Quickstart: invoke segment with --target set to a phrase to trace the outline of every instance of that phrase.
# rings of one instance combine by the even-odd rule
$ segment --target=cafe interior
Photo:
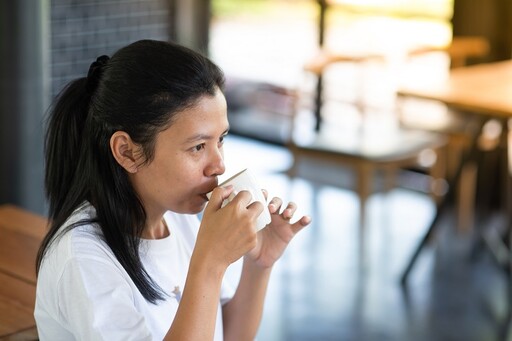
[[[225,71],[230,132],[224,144],[226,171],[220,180],[246,168],[252,169],[262,189],[298,205],[297,216],[310,215],[313,222],[297,235],[273,269],[257,339],[263,341],[343,340],[366,341],[474,341],[512,340],[512,188],[510,178],[512,90],[512,3],[508,0],[40,0],[0,1],[0,155],[0,340],[38,340],[33,314],[35,297],[35,256],[47,226],[44,186],[43,142],[46,108],[67,82],[84,75],[97,55],[108,54],[138,39],[172,40],[206,54]],[[230,267],[226,276],[236,286],[241,267],[240,260]]]

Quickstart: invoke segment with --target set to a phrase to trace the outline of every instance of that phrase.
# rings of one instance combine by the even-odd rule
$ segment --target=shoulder
[[[87,206],[81,206],[72,214],[51,243],[42,261],[37,280],[37,304],[47,307],[53,307],[57,311],[57,302],[65,300],[66,295],[74,295],[79,288],[97,285],[99,280],[107,280],[107,278],[124,278],[124,272],[111,250],[104,241],[97,224],[90,221],[95,218],[94,208]]]
[[[58,269],[64,267],[64,265],[73,259],[82,259],[87,258],[101,261],[102,260],[109,262],[115,258],[112,252],[105,242],[101,230],[94,221],[96,215],[94,207],[87,203],[85,203],[76,209],[61,228],[50,245],[43,261],[42,267],[47,263],[51,264],[53,269]]]

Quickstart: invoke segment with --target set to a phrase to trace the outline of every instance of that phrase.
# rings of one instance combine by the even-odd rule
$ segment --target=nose
[[[210,159],[206,168],[205,169],[205,175],[209,177],[216,176],[223,174],[225,171],[224,157],[222,147],[218,148],[215,148],[211,155]]]

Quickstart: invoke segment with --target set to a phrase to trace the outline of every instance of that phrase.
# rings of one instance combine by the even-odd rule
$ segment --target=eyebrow
[[[186,144],[201,140],[210,140],[214,138],[213,136],[206,134],[197,134],[187,138],[184,142],[184,144]],[[229,127],[225,129],[221,135],[221,136],[226,135],[229,131]]]

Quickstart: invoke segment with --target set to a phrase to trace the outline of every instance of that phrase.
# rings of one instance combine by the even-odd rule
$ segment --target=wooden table
[[[35,262],[39,245],[46,231],[47,219],[11,205],[0,205],[0,339],[37,339],[37,334],[33,315],[35,300],[36,285]]]
[[[503,150],[502,155],[501,170],[504,175],[505,187],[502,195],[507,215],[511,213],[511,195],[512,191],[508,167],[508,121],[512,116],[512,61],[508,61],[482,64],[474,66],[456,68],[450,71],[446,78],[427,82],[417,79],[414,84],[409,84],[400,88],[398,92],[398,97],[409,97],[439,101],[453,108],[467,112],[473,115],[480,115],[483,121],[490,118],[498,119],[502,125],[502,129],[500,145]],[[421,250],[426,243],[446,205],[446,199],[440,205],[430,228],[413,255],[402,276],[402,283],[405,284],[407,277]],[[452,186],[457,183],[464,164],[474,159],[476,148],[476,135],[474,141],[453,179],[449,182]],[[511,266],[510,257],[507,255],[507,266]]]
[[[429,99],[442,102],[452,107],[473,112],[477,114],[501,118],[505,117],[508,118],[512,116],[512,60],[500,62],[480,64],[475,66],[461,67],[451,70],[446,79],[423,82],[420,78],[413,84],[408,84],[401,87],[398,91],[398,96],[414,97],[424,99]]]

